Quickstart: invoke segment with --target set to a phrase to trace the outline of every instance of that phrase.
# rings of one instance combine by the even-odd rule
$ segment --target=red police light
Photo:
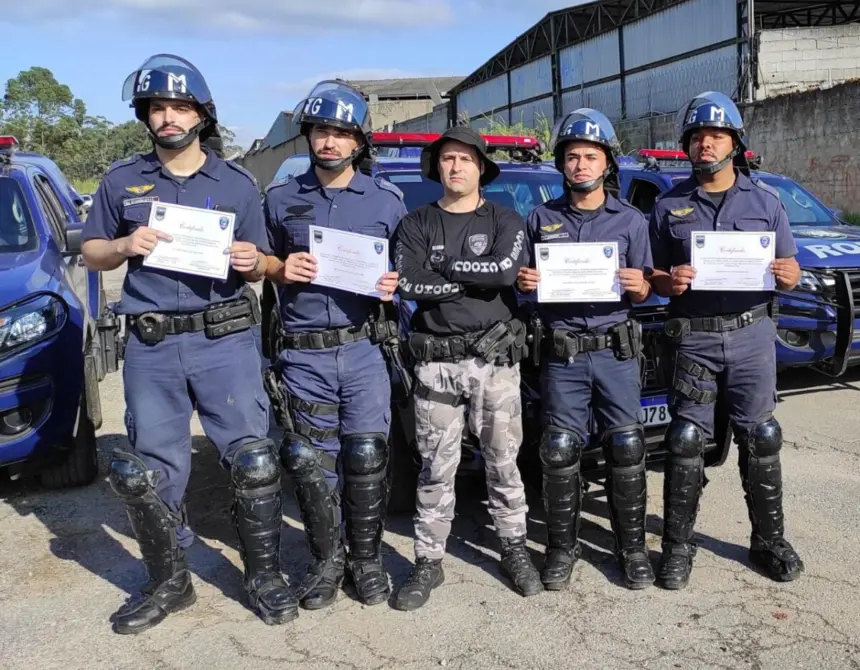
[[[11,148],[19,146],[19,142],[17,140],[14,136],[8,135],[10,136],[0,136],[0,149]]]
[[[420,147],[427,146],[440,137],[442,133],[377,132],[372,134],[372,142],[375,147]],[[528,149],[541,149],[540,141],[536,138],[529,136],[481,135],[488,145],[488,150],[511,149],[521,148]]]
[[[646,158],[651,157],[657,160],[688,160],[687,154],[681,150],[642,149],[639,153],[640,158]],[[749,150],[745,152],[746,159],[751,159],[755,157],[755,153]]]

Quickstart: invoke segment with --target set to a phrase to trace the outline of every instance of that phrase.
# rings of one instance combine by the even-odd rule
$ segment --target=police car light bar
[[[0,136],[0,149],[13,148],[19,146],[19,142],[17,140],[14,136],[8,135],[10,136]]]
[[[375,147],[420,147],[427,146],[440,137],[442,133],[377,132],[372,134],[372,142]],[[489,151],[508,149],[532,149],[541,150],[541,143],[537,138],[528,136],[482,135],[482,137],[487,143]]]
[[[688,160],[687,154],[680,150],[643,149],[639,151],[639,156],[642,158],[646,158],[651,157],[657,160]],[[752,151],[746,151],[745,155],[747,159],[753,159],[756,154]]]

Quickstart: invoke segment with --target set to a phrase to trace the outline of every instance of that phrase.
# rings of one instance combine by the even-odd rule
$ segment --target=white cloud
[[[292,34],[310,29],[332,32],[360,29],[394,27],[408,27],[445,24],[453,20],[453,0],[243,0],[126,0],[26,0],[3,8],[2,21],[9,23],[59,23],[65,20],[79,20],[94,28],[93,19],[110,19],[133,22],[139,25],[141,21],[157,21],[160,29],[175,32],[207,28],[234,33]]]
[[[353,81],[436,76],[447,76],[443,74],[413,72],[391,68],[354,68],[327,72],[294,81],[282,82],[277,82],[268,87],[278,92],[279,96],[287,102],[288,111],[292,111],[290,103],[297,104],[311,89],[319,81],[338,78]]]

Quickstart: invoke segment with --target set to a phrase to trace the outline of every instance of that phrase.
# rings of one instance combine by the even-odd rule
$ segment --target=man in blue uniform
[[[121,609],[114,622],[117,633],[138,633],[160,623],[168,613],[190,606],[196,599],[184,553],[195,537],[186,526],[183,501],[191,466],[190,420],[195,407],[206,434],[219,451],[222,464],[230,469],[233,491],[232,515],[237,529],[250,602],[267,624],[286,622],[298,615],[297,603],[278,568],[282,511],[280,469],[274,444],[268,438],[268,403],[259,373],[260,360],[252,327],[259,322],[259,305],[247,282],[262,279],[268,248],[258,190],[251,174],[200,146],[211,136],[217,120],[210,92],[200,72],[185,59],[163,54],[152,57],[126,79],[123,94],[149,131],[155,151],[113,164],[105,175],[85,224],[83,255],[89,269],[109,271],[128,263],[118,311],[126,316],[127,343],[123,373],[130,452],[117,452],[110,466],[110,482],[117,495],[125,501],[151,582],[141,603]],[[231,267],[225,280],[151,267],[144,262],[156,246],[171,243],[169,236],[148,226],[151,210],[164,217],[164,205],[176,205],[235,214],[234,241],[229,249]],[[216,227],[228,219],[215,217]]]
[[[722,93],[708,92],[699,95],[681,109],[676,119],[676,133],[693,166],[693,175],[660,198],[651,216],[650,231],[655,268],[652,283],[657,294],[671,298],[666,333],[675,344],[674,378],[670,396],[671,421],[666,438],[668,453],[665,470],[663,554],[657,580],[667,589],[681,589],[688,583],[696,548],[693,531],[704,479],[703,452],[707,438],[713,437],[714,403],[719,393],[724,395],[739,450],[739,466],[752,529],[749,559],[775,580],[786,581],[799,577],[805,565],[784,536],[780,458],[782,431],[773,414],[776,404],[775,325],[768,310],[773,293],[764,291],[703,291],[690,286],[697,272],[691,265],[691,244],[705,244],[698,231],[735,231],[774,234],[775,258],[772,268],[777,288],[791,291],[800,279],[796,248],[785,211],[775,191],[749,176],[743,121],[734,103]],[[769,236],[761,236],[762,245],[770,242]]]
[[[535,244],[603,243],[606,256],[618,253],[618,298],[597,302],[542,302],[537,310],[541,325],[532,344],[542,352],[542,401],[546,428],[540,444],[548,535],[546,562],[541,574],[546,589],[559,590],[569,584],[574,563],[580,555],[578,536],[581,501],[580,456],[589,439],[589,409],[594,411],[602,435],[607,466],[607,493],[620,566],[629,589],[643,589],[655,581],[645,542],[646,486],[644,430],[639,419],[641,382],[639,361],[641,330],[632,317],[632,304],[645,301],[651,292],[645,274],[652,266],[647,224],[641,212],[617,198],[617,156],[620,148],[612,125],[602,113],[586,107],[569,113],[556,127],[552,141],[556,167],[564,176],[564,195],[537,207],[527,220],[532,266],[557,251],[545,246],[535,255]],[[523,293],[536,290],[542,276],[534,266],[521,268],[517,285]]]
[[[299,595],[303,606],[315,610],[334,603],[347,566],[361,602],[370,605],[387,601],[390,591],[389,578],[382,565],[381,549],[386,501],[391,385],[381,343],[397,334],[397,321],[387,318],[383,303],[392,301],[398,274],[389,271],[379,279],[379,296],[366,296],[315,284],[317,261],[309,252],[311,225],[388,239],[406,211],[400,191],[390,183],[364,174],[356,167],[370,156],[371,117],[362,93],[339,81],[324,81],[317,84],[293,114],[308,142],[312,166],[306,173],[269,188],[264,207],[272,253],[266,277],[278,286],[283,348],[277,363],[294,425],[288,426],[281,447],[282,464],[292,478],[313,561]],[[341,507],[349,553],[348,560],[341,537],[339,513]]]

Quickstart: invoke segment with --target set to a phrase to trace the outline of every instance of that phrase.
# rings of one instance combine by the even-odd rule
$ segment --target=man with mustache
[[[519,363],[525,352],[525,327],[516,317],[518,308],[514,287],[524,244],[524,222],[517,212],[485,200],[480,189],[498,177],[500,169],[487,155],[486,141],[470,128],[458,126],[450,129],[421,152],[421,168],[424,176],[443,185],[443,198],[412,212],[399,224],[394,252],[401,298],[418,302],[412,319],[409,349],[416,361],[414,401],[416,443],[423,463],[418,481],[414,547],[417,560],[409,577],[397,594],[394,607],[411,611],[425,605],[432,589],[444,582],[442,562],[455,511],[454,485],[467,413],[472,432],[479,438],[486,468],[489,508],[501,546],[501,567],[519,594],[532,597],[544,589],[526,548],[526,497],[516,458],[523,438],[522,428]]]
[[[392,320],[384,304],[391,302],[398,278],[395,272],[384,273],[377,285],[381,298],[368,297],[315,284],[317,261],[309,252],[309,225],[389,239],[406,210],[401,192],[389,182],[363,174],[358,167],[370,157],[372,121],[364,95],[342,81],[323,81],[316,85],[292,115],[308,143],[312,167],[304,174],[272,185],[266,194],[264,209],[272,250],[266,275],[278,288],[283,347],[277,365],[294,424],[286,430],[280,449],[282,464],[292,479],[313,560],[298,596],[306,609],[319,609],[333,604],[348,570],[362,604],[373,605],[387,601],[390,592],[389,579],[382,563],[381,552],[387,494],[388,437],[391,423],[391,385],[381,343],[398,334],[397,319]],[[345,528],[346,548],[341,538],[341,516]]]
[[[151,581],[141,600],[119,610],[113,624],[117,633],[140,633],[160,623],[168,614],[192,605],[196,598],[184,551],[195,541],[186,521],[184,500],[191,464],[190,422],[194,409],[230,474],[233,492],[232,515],[237,531],[250,604],[267,624],[283,623],[297,617],[298,605],[279,569],[279,552],[282,511],[280,469],[274,445],[267,437],[269,406],[260,375],[260,357],[252,328],[260,322],[257,297],[247,284],[262,279],[269,247],[256,183],[249,173],[202,145],[216,134],[217,116],[212,96],[200,72],[186,60],[165,53],[151,57],[127,78],[122,92],[151,136],[155,151],[112,164],[98,190],[84,228],[83,258],[90,269],[108,271],[128,263],[118,312],[126,316],[127,343],[123,370],[129,451],[117,451],[110,466],[110,484],[125,504]],[[148,226],[152,209],[163,203],[235,213],[234,243],[229,249],[231,269],[225,281],[143,265],[156,246],[170,242],[169,236]]]
[[[646,301],[651,290],[644,273],[650,271],[651,256],[646,219],[639,211],[618,198],[618,157],[620,146],[610,121],[597,110],[581,107],[561,120],[551,138],[556,168],[564,175],[564,195],[537,207],[530,215],[527,224],[532,267],[536,262],[534,243],[617,243],[619,298],[614,301],[579,303],[541,303],[537,309],[547,331],[544,342],[536,341],[531,345],[541,349],[541,394],[545,427],[539,450],[543,468],[543,499],[547,514],[547,550],[541,577],[547,590],[561,590],[569,584],[573,567],[581,553],[578,535],[582,500],[581,455],[590,438],[589,418],[593,412],[601,433],[606,462],[607,497],[616,543],[616,554],[627,588],[641,589],[653,584],[654,576],[645,540],[646,500],[646,450],[644,431],[639,419],[641,382],[640,371],[641,330],[633,319],[632,305]],[[536,290],[541,277],[536,267],[521,268],[517,285],[524,293]],[[541,251],[548,256],[552,246]]]
[[[733,101],[720,92],[704,92],[682,107],[676,118],[676,135],[692,163],[693,174],[659,199],[651,215],[650,228],[654,266],[652,284],[657,294],[670,299],[666,332],[675,348],[673,385],[670,391],[671,422],[666,433],[667,458],[665,467],[663,553],[657,580],[666,589],[683,589],[688,583],[696,550],[693,533],[704,481],[704,452],[706,440],[713,436],[715,399],[720,392],[724,395],[738,448],[739,468],[751,525],[749,559],[775,581],[796,580],[804,570],[804,564],[784,535],[780,450],[782,446],[781,428],[773,414],[777,402],[775,346],[776,326],[769,309],[773,295],[763,291],[695,291],[691,286],[697,270],[689,264],[696,231],[775,232],[775,259],[771,267],[778,288],[791,291],[800,280],[797,251],[785,210],[776,191],[749,175],[743,119]]]

